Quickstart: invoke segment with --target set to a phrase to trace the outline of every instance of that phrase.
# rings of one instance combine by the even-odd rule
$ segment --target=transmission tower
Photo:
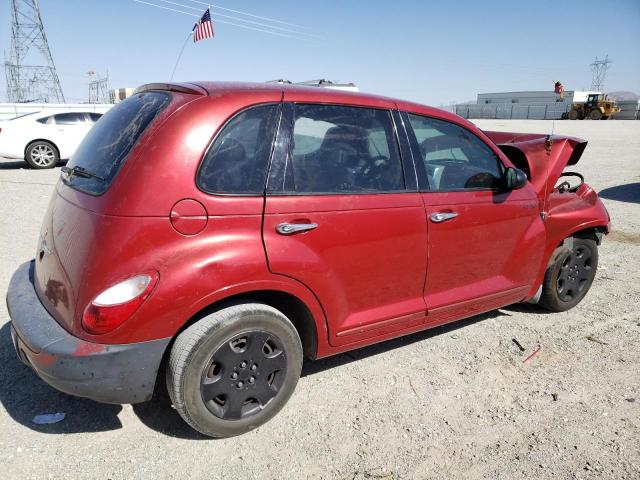
[[[606,55],[603,60],[599,60],[597,56],[594,61],[590,66],[593,74],[592,78],[591,89],[593,91],[603,91],[605,78],[610,64],[614,62],[608,59],[608,55]]]
[[[64,103],[65,100],[46,37],[37,0],[11,0],[11,51],[9,60],[5,60],[5,68],[7,100],[11,102],[41,102]]]

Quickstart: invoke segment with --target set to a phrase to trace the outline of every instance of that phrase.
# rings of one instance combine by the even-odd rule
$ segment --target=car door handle
[[[432,222],[436,223],[440,223],[454,218],[458,216],[458,213],[454,212],[439,212],[431,214],[430,218]]]
[[[296,233],[312,230],[318,227],[318,224],[314,223],[306,223],[294,224],[286,223],[282,223],[277,225],[276,230],[279,233],[283,235],[290,235]]]

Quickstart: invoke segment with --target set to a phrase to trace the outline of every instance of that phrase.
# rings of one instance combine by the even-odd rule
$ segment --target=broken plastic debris
[[[56,413],[52,414],[45,414],[37,415],[32,419],[33,423],[41,425],[58,423],[64,419],[66,415],[65,413]]]
[[[526,363],[536,355],[539,353],[542,347],[539,344],[536,349],[526,358],[523,361],[523,363]]]
[[[604,345],[608,345],[608,343],[599,339],[596,337],[590,335],[585,338],[595,343],[598,343]]]

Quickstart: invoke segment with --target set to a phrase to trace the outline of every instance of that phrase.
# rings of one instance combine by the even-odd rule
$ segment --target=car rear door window
[[[234,116],[222,129],[206,152],[197,176],[197,185],[207,193],[257,195],[264,193],[267,168],[271,153],[280,110],[279,104],[271,104],[251,107]]]
[[[63,175],[63,181],[74,188],[96,195],[104,193],[117,173],[122,164],[137,141],[163,108],[168,104],[170,97],[168,93],[151,91],[133,95],[109,110],[98,123],[93,126],[76,151],[72,156],[67,166],[71,169],[76,166],[94,174],[88,178],[77,175]]]
[[[71,112],[65,113],[57,114],[53,116],[54,118],[55,124],[60,125],[72,125],[85,124],[85,118],[84,113],[80,112]]]
[[[405,186],[402,165],[390,112],[386,110],[333,105],[297,104],[294,111],[293,130],[293,139],[288,157],[287,177],[285,189],[298,193],[332,194],[337,193],[375,193],[405,191]]]
[[[417,141],[421,158],[423,162],[429,184],[429,189],[435,191],[444,191],[474,189],[501,189],[504,184],[503,176],[504,168],[496,154],[479,138],[467,129],[443,120],[409,113],[408,117]]]

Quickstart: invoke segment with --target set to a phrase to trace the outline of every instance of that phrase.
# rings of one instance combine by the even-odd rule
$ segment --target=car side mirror
[[[527,183],[527,177],[524,171],[517,168],[510,167],[507,168],[505,177],[506,179],[506,186],[508,190],[513,190],[521,188]]]

